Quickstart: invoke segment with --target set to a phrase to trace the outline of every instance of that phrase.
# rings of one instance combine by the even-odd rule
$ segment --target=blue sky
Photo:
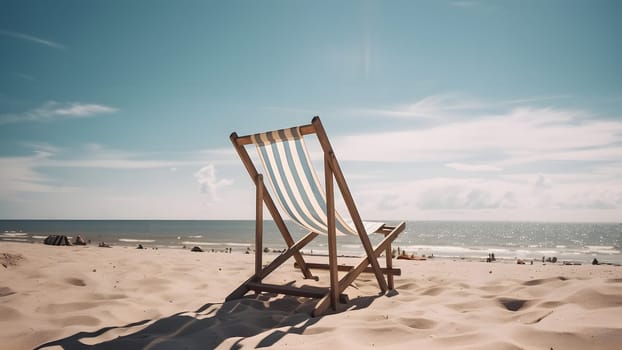
[[[236,219],[253,217],[253,185],[228,141],[231,131],[245,134],[308,123],[315,114],[321,116],[363,216],[370,219],[564,221],[619,221],[622,216],[622,20],[621,1],[53,1],[0,1],[0,218]]]

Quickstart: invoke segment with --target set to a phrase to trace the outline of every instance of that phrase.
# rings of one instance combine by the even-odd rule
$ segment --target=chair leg
[[[339,280],[339,286],[336,293],[342,293],[370,264],[370,256],[365,256],[355,267]],[[380,255],[405,228],[405,223],[402,222],[390,231],[380,243],[374,248],[372,258],[377,259]],[[317,303],[312,314],[314,317],[323,314],[330,305],[330,296],[328,294]]]
[[[228,301],[240,298],[246,294],[250,290],[247,286],[248,283],[253,282],[257,282],[266,277],[289,259],[299,253],[301,249],[319,235],[314,232],[310,232],[281,254],[275,258],[272,262],[265,267],[257,274],[257,273],[244,282],[229,295],[225,300]]]
[[[392,242],[390,242],[387,246],[385,253],[386,257],[386,266],[387,270],[392,269]],[[394,289],[394,278],[393,274],[389,272],[387,275],[387,283],[389,291]],[[390,234],[386,232],[385,237],[389,235]]]
[[[255,276],[258,281],[262,280],[261,279],[260,274],[262,269],[263,239],[263,199],[264,187],[263,178],[262,174],[257,174],[256,179],[256,208],[255,229],[256,233],[255,242]]]

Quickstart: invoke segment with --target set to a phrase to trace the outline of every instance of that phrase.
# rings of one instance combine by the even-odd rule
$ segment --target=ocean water
[[[473,222],[413,221],[407,223],[406,230],[394,241],[394,246],[411,253],[446,258],[484,259],[492,252],[497,259],[534,259],[539,260],[543,257],[557,257],[559,261],[590,263],[595,257],[601,262],[622,264],[622,224],[582,223]],[[42,242],[49,234],[63,234],[73,238],[79,234],[94,244],[105,242],[112,245],[135,247],[140,244],[146,247],[178,248],[200,246],[204,249],[219,251],[230,248],[234,251],[243,251],[254,246],[254,221],[184,220],[0,220],[0,241],[31,243]],[[286,247],[273,221],[265,221],[264,226],[264,247],[279,250]],[[363,249],[357,236],[338,237],[338,252],[343,255],[362,255]],[[304,253],[327,254],[327,240],[320,236],[305,248]],[[288,226],[295,239],[303,236],[307,231],[289,222]],[[379,235],[371,235],[372,242],[378,242],[383,238]]]

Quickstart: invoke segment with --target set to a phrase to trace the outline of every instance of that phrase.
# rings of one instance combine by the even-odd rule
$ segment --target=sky
[[[0,1],[0,219],[250,219],[254,217],[254,186],[229,141],[231,131],[243,135],[310,123],[313,116],[320,116],[363,218],[373,220],[471,220],[620,222],[622,213],[622,1],[284,1],[66,1]],[[321,166],[321,155],[315,138],[306,137],[314,160]]]

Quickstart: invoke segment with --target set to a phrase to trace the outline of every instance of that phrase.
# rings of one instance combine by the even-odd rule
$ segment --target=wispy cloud
[[[558,174],[540,174],[534,173],[512,178],[486,178],[482,177],[464,178],[439,177],[402,181],[392,181],[367,183],[363,186],[353,186],[362,213],[371,212],[386,218],[415,218],[419,220],[452,219],[457,220],[501,220],[612,221],[617,221],[622,207],[622,181],[618,178],[584,179],[584,174],[566,174],[563,179],[557,178]],[[390,199],[391,206],[387,207],[382,198]]]
[[[345,166],[356,169],[369,168],[369,163],[384,163],[374,168],[401,169],[394,175],[387,171],[373,181],[350,176],[351,184],[364,211],[372,212],[381,217],[416,217],[420,219],[454,219],[515,220],[606,221],[617,220],[622,209],[622,183],[620,179],[622,154],[622,120],[599,117],[589,111],[538,106],[567,96],[548,96],[489,102],[461,98],[449,94],[430,96],[410,105],[367,110],[379,118],[401,118],[415,123],[400,122],[400,130],[347,135],[334,138],[333,144]],[[424,115],[430,122],[420,123]],[[399,163],[418,163],[414,166]],[[367,175],[369,170],[358,170]]]
[[[56,42],[31,35],[12,31],[6,30],[0,30],[0,35],[19,39],[24,40],[57,49],[63,49],[66,47],[61,44]]]
[[[103,145],[95,143],[85,144],[80,150],[73,150],[72,154],[61,154],[60,150],[57,152],[49,151],[51,156],[39,162],[39,166],[43,167],[70,168],[88,168],[111,169],[146,169],[169,168],[178,166],[184,162],[173,160],[148,158],[148,155],[120,150],[111,149]],[[35,151],[36,154],[42,151]],[[53,146],[49,146],[53,150]]]
[[[521,104],[537,102],[556,100],[562,99],[566,99],[572,97],[569,95],[550,95],[552,96],[547,96],[531,97],[515,99],[502,101],[499,103],[502,105],[508,105]]]
[[[425,97],[411,104],[406,104],[385,108],[373,108],[353,109],[350,113],[357,114],[362,114],[376,116],[381,116],[400,119],[435,119],[451,117],[457,114],[458,112],[463,113],[470,110],[480,110],[487,106],[483,102],[472,99],[467,99],[462,97],[457,94],[440,94]]]
[[[360,114],[381,117],[409,120],[434,120],[445,121],[477,116],[493,114],[514,107],[528,106],[537,103],[542,104],[543,102],[569,98],[571,96],[565,95],[557,95],[529,97],[497,101],[489,101],[471,97],[458,93],[444,93],[424,97],[413,103],[387,107],[373,108],[361,108],[348,110],[347,113],[351,114],[360,115]]]
[[[43,152],[37,153],[33,156],[19,157],[0,157],[0,166],[2,170],[0,173],[0,193],[6,195],[10,193],[29,192],[43,192],[47,193],[54,192],[64,192],[71,191],[72,188],[58,185],[50,178],[39,172],[36,168],[40,161],[47,158],[50,155]]]
[[[0,114],[0,125],[5,124],[28,122],[46,122],[64,119],[69,119],[86,118],[101,114],[117,112],[118,108],[97,104],[79,103],[81,102],[62,103],[54,101],[49,101],[41,106],[25,112],[17,113]]]
[[[204,165],[208,159],[209,164],[193,174],[201,186],[203,193],[207,194],[209,199],[216,199],[218,189],[231,184],[233,180],[216,178],[215,164],[226,164],[228,155],[219,150],[213,152],[207,151],[198,151],[172,155],[132,152],[112,149],[100,144],[93,143],[84,145],[80,148],[74,149],[59,148],[49,143],[21,143],[24,147],[31,150],[32,154],[28,156],[10,157],[0,157],[0,193],[38,192],[42,193],[75,191],[77,188],[60,184],[61,178],[57,178],[54,172],[50,173],[49,169],[57,169],[68,168],[73,173],[86,169],[104,169],[116,171],[134,178],[137,173],[133,170],[141,170],[158,169],[173,173],[177,172],[181,169],[195,168],[200,165]]]
[[[546,108],[516,108],[504,113],[497,115],[468,118],[424,128],[416,128],[398,131],[345,136],[335,139],[336,148],[340,150],[340,158],[350,160],[390,162],[429,161],[440,161],[446,163],[469,163],[468,159],[475,156],[479,157],[487,152],[495,154],[498,161],[556,160],[560,158],[571,161],[574,156],[584,159],[595,153],[605,156],[617,155],[618,144],[622,142],[622,122],[618,121],[590,119],[581,111]]]
[[[216,172],[215,168],[213,164],[208,164],[197,171],[194,175],[201,188],[201,192],[207,195],[210,200],[219,200],[218,191],[222,188],[233,184],[233,180],[225,178],[219,178],[216,176]]]
[[[445,166],[456,170],[470,172],[497,172],[503,170],[496,166],[488,164],[475,164],[455,163],[446,163]]]

